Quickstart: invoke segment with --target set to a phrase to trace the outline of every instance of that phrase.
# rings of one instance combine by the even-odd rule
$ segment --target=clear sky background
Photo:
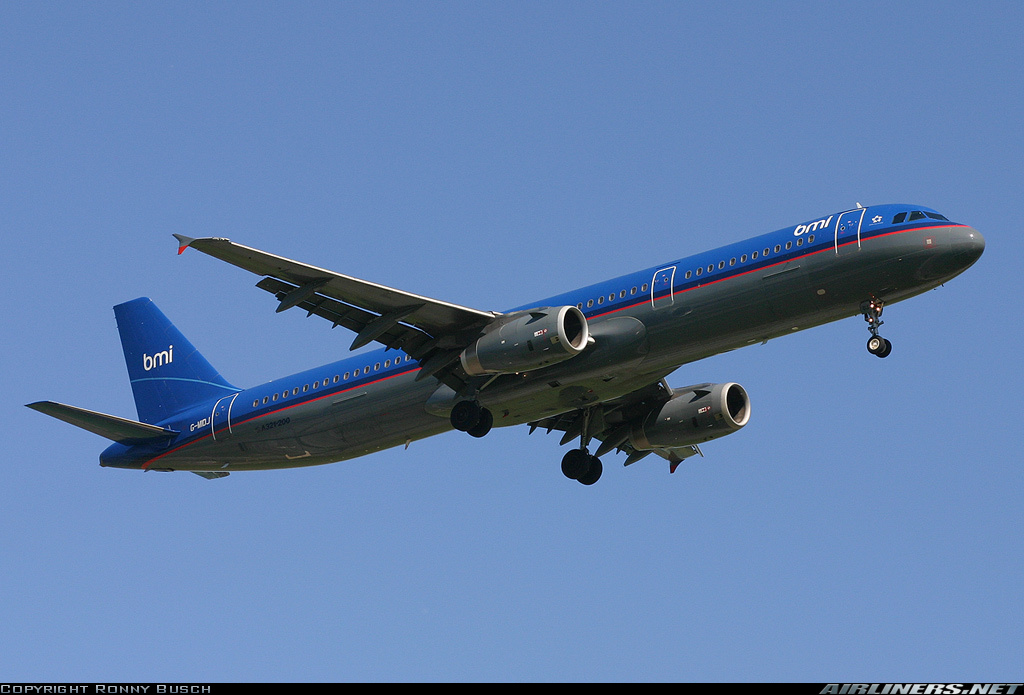
[[[0,185],[3,465],[0,493],[0,681],[109,681],[590,680],[643,681],[1021,681],[1024,673],[1021,372],[1024,5],[1016,2],[412,3],[44,3],[0,3]],[[136,417],[111,306],[149,295],[232,383],[245,387],[345,356],[352,335],[296,310],[280,314],[252,275],[192,251],[178,258],[172,233],[219,236],[349,274],[476,308],[499,310],[848,208],[858,202],[926,204],[983,232],[988,249],[976,266],[944,287],[886,309],[884,334],[895,346],[885,361],[865,352],[866,324],[854,318],[686,366],[669,377],[672,386],[727,380],[744,384],[754,402],[752,422],[671,474],[655,456],[623,469],[623,455],[607,455],[603,480],[588,489],[561,476],[558,436],[503,428],[478,441],[456,432],[341,464],[205,480],[187,473],[145,474],[97,467],[105,440],[26,409],[24,403],[52,399],[131,418]]]

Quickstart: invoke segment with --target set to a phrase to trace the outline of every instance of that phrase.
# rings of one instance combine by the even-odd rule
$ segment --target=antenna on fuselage
[[[864,208],[858,201],[856,204],[855,202],[856,208],[857,209],[864,209]]]

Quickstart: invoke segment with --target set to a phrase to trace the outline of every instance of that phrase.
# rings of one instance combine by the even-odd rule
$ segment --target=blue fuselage
[[[585,314],[594,343],[575,358],[526,373],[500,375],[478,393],[479,402],[493,413],[496,427],[526,423],[630,393],[697,359],[862,313],[863,302],[875,298],[891,304],[931,289],[964,271],[980,257],[985,242],[976,229],[951,222],[927,207],[888,204],[836,213],[711,251],[668,262],[518,308],[577,306]],[[415,381],[420,364],[400,351],[379,349],[240,391],[225,388],[223,397],[156,424],[181,432],[176,438],[158,444],[112,445],[100,456],[103,466],[155,470],[229,471],[293,467],[345,460],[450,430],[448,415],[456,394],[433,378]]]

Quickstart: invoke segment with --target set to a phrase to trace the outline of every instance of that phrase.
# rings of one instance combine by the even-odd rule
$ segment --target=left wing
[[[179,243],[179,254],[189,247],[264,277],[256,286],[275,295],[279,302],[277,312],[296,306],[307,311],[307,315],[317,315],[357,333],[350,349],[356,349],[374,341],[393,349],[400,349],[421,363],[418,380],[434,375],[458,391],[468,379],[458,361],[459,355],[499,313],[477,310],[417,295],[284,258],[220,238],[195,239],[175,233]]]

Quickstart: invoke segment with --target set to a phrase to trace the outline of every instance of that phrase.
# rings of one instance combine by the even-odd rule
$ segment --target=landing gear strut
[[[603,465],[598,457],[589,453],[587,446],[591,438],[590,430],[594,409],[584,409],[581,414],[582,420],[580,435],[580,448],[569,450],[564,456],[561,464],[562,472],[567,478],[576,480],[584,485],[592,485],[598,481],[603,471]]]
[[[485,436],[490,430],[493,424],[493,416],[491,412],[475,401],[464,400],[457,403],[453,408],[450,415],[450,422],[454,429],[466,432],[472,436],[479,438]]]
[[[891,353],[892,345],[890,341],[882,337],[878,333],[878,329],[883,323],[880,318],[884,305],[882,301],[873,297],[869,302],[863,303],[861,307],[865,320],[871,333],[871,337],[867,343],[867,348],[870,353],[881,358],[887,357]]]

